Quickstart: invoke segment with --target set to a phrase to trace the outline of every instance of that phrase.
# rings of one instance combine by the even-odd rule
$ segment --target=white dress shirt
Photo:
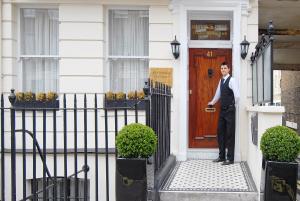
[[[240,95],[239,93],[239,89],[237,84],[234,78],[232,76],[229,82],[229,88],[233,91],[235,100],[236,105],[237,104],[239,100]],[[221,81],[220,79],[216,92],[215,93],[215,94],[214,98],[207,104],[209,105],[213,105],[220,99],[221,93],[220,87]],[[227,74],[224,78],[223,76],[224,81],[223,82],[225,83],[227,79],[230,75],[231,74]]]

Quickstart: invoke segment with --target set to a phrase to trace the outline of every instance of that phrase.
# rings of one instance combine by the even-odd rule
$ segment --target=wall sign
[[[190,29],[191,36],[191,40],[230,40],[230,21],[228,20],[191,20],[191,31]]]
[[[170,86],[172,86],[173,74],[173,69],[171,68],[154,68],[150,67],[150,79],[154,81],[160,82],[166,84]]]

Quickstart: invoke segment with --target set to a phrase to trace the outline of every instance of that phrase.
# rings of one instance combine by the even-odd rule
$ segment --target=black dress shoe
[[[226,160],[221,164],[223,165],[227,165],[234,164],[234,161]]]
[[[218,158],[216,159],[214,159],[213,162],[224,162],[225,160],[226,159]]]

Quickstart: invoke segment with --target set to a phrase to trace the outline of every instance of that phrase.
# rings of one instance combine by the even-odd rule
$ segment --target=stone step
[[[256,192],[214,192],[192,191],[194,192],[189,191],[183,192],[185,191],[178,191],[174,192],[174,191],[170,192],[166,191],[161,191],[160,194],[160,201],[258,201],[258,193]]]
[[[220,163],[214,163],[210,160],[190,160],[183,162],[178,162],[168,179],[159,191],[160,201],[259,201],[259,196],[255,186],[253,180],[246,162],[234,163],[234,164],[225,166]]]

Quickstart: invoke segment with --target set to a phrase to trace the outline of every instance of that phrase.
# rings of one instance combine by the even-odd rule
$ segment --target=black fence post
[[[46,128],[47,130],[46,125],[46,111],[47,110],[43,109],[43,160],[44,158],[43,163],[43,201],[46,201],[47,199],[47,193],[46,189],[47,185],[46,170],[46,154],[47,156],[46,151]]]
[[[4,120],[4,98],[2,93],[1,96],[1,161],[2,159],[1,164],[1,200],[4,201],[5,201],[5,143]]]
[[[98,193],[98,189],[99,191],[98,186],[98,113],[97,98],[97,94],[95,94],[94,101],[94,105],[95,109],[94,107],[95,117],[95,168],[96,166],[95,171],[95,178],[96,176],[95,186],[96,192],[95,190],[96,201],[98,201],[99,198]]]
[[[57,134],[56,117],[56,111],[54,108],[53,113],[53,160],[54,168],[53,166],[54,172],[53,189],[53,195],[55,201],[57,198]],[[35,114],[35,111],[34,112]]]
[[[84,96],[84,166],[86,167],[88,166],[87,161],[87,98],[85,93]],[[84,201],[87,201],[87,195],[88,191],[87,186],[88,188],[87,183],[87,171],[84,171]]]
[[[15,132],[15,113],[14,104],[16,100],[16,96],[14,92],[16,90],[12,89],[11,88],[11,93],[9,96],[9,100],[11,104],[10,114],[11,116],[11,199],[12,201],[16,201],[16,151]]]
[[[79,192],[78,185],[78,156],[77,149],[78,139],[77,134],[78,136],[77,129],[77,97],[75,93],[74,98],[74,110],[73,108],[74,118],[73,116],[74,120],[74,161],[75,179],[75,184],[74,189],[75,187],[75,200],[78,201],[79,201],[78,196],[78,190]]]
[[[147,126],[151,126],[150,124],[151,118],[150,113],[150,109],[151,95],[150,88],[149,83],[150,85],[150,80],[149,80],[147,81],[146,81],[144,86],[143,91],[145,95],[145,110],[146,120],[146,124]]]
[[[109,201],[109,166],[108,162],[109,164],[108,147],[108,116],[107,109],[104,109],[105,123],[105,159],[106,165],[105,163],[106,167],[106,201]],[[126,109],[125,111],[127,111]]]
[[[68,199],[68,180],[67,176],[68,172],[67,155],[67,116],[66,99],[66,94],[64,94],[63,99],[63,127],[64,145],[64,200],[67,201]]]

